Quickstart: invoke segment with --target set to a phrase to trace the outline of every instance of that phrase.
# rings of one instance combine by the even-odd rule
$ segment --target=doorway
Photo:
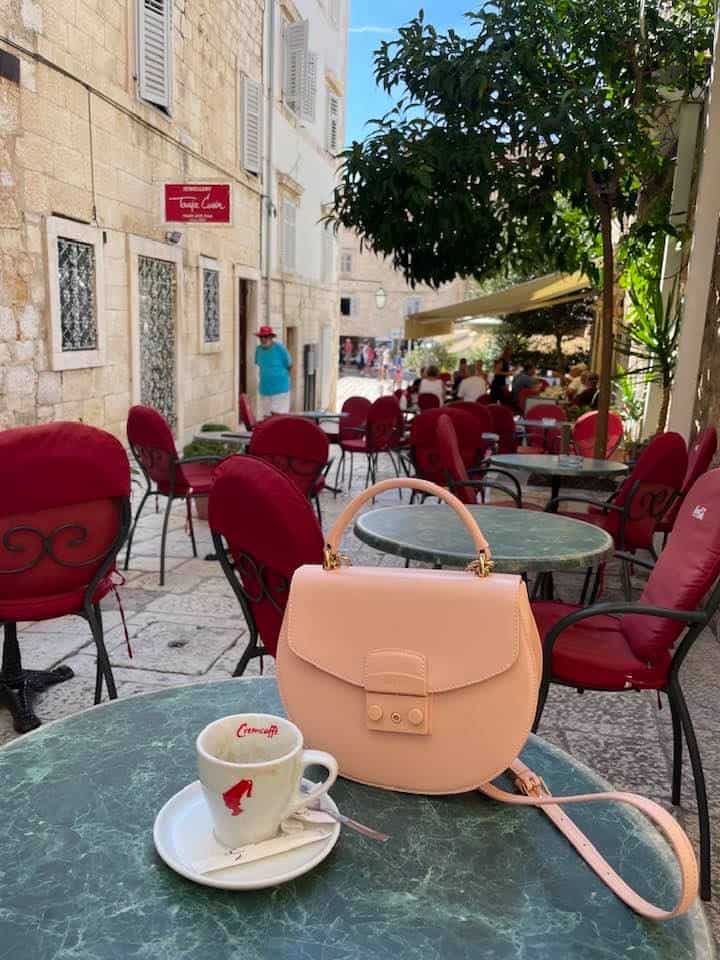
[[[238,281],[238,358],[239,384],[239,394],[248,393],[248,332],[250,281],[241,277]]]

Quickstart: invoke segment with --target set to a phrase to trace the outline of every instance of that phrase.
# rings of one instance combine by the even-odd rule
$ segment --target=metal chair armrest
[[[511,498],[515,502],[517,507],[521,510],[522,506],[521,497],[518,497],[515,492],[502,484],[494,482],[491,480],[469,480],[465,481],[448,481],[448,488],[452,491],[453,488],[470,487],[474,489],[495,489],[500,491]]]
[[[614,558],[626,561],[652,571],[656,563],[640,559],[632,554],[620,551],[619,551],[614,554]]]
[[[188,464],[204,462],[209,463],[220,463],[229,457],[226,456],[199,456],[195,457],[180,459],[176,461],[177,465],[183,466]]]
[[[621,509],[614,506],[603,501],[599,501],[586,495],[563,495],[559,497],[551,499],[545,506],[545,512],[551,512],[552,508],[563,502],[573,502],[586,503],[599,508],[603,510],[608,507],[622,512]]]

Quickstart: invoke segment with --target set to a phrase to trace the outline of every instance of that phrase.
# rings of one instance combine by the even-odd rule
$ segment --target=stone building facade
[[[339,292],[340,324],[339,331],[341,338],[372,338],[383,341],[403,339],[405,316],[459,302],[472,296],[470,282],[459,279],[436,290],[428,286],[419,285],[414,288],[407,283],[402,274],[394,269],[390,259],[383,259],[362,246],[359,237],[350,230],[342,230],[339,236]]]
[[[0,0],[0,428],[55,419],[82,420],[124,437],[127,407],[141,401],[164,411],[180,440],[188,440],[205,421],[237,423],[237,390],[255,391],[254,332],[266,315],[261,245],[268,213],[263,135],[270,98],[266,74],[268,9],[281,6],[273,0],[82,0]],[[229,188],[231,223],[168,222],[163,201],[166,184]],[[271,312],[279,333],[303,323],[307,308],[273,291]],[[336,300],[334,277],[327,271],[325,289],[315,291],[318,299]],[[292,162],[278,151],[277,166],[292,171]],[[306,333],[299,329],[294,335],[298,356]],[[289,141],[281,149],[292,153],[297,144]]]

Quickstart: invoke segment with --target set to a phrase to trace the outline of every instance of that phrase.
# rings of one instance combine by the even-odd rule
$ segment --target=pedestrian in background
[[[259,369],[259,397],[258,412],[261,419],[275,413],[288,414],[290,407],[290,371],[292,367],[292,359],[284,344],[275,341],[276,335],[271,326],[261,326],[256,335],[259,339],[259,344],[256,349],[255,362]]]

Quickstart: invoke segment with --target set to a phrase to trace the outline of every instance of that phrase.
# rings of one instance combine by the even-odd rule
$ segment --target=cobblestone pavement
[[[138,528],[126,584],[121,591],[133,653],[132,660],[128,656],[115,597],[109,596],[103,604],[107,643],[120,697],[191,683],[200,683],[230,677],[248,638],[245,622],[218,564],[201,559],[212,547],[206,523],[196,520],[199,559],[194,559],[184,527],[183,505],[179,503],[173,512],[168,540],[166,587],[157,586],[161,517],[150,505]],[[601,694],[552,688],[540,733],[601,773],[616,786],[642,792],[669,806],[671,729],[667,704],[660,710],[654,693]],[[42,670],[65,663],[74,669],[76,677],[47,691],[36,700],[37,713],[46,722],[89,707],[93,703],[95,654],[88,627],[80,618],[68,618],[21,627],[20,636],[24,665]],[[715,829],[715,892],[720,896],[720,793],[713,788],[720,783],[720,712],[717,695],[717,678],[720,674],[720,646],[714,631],[708,628],[688,658],[682,677],[704,760]],[[343,546],[356,564],[395,565],[402,562],[366,547],[349,534]],[[682,807],[677,812],[694,841],[697,837],[697,821],[691,775],[686,762]],[[379,388],[376,379],[354,377],[341,381],[341,397],[365,389],[370,397]],[[322,498],[325,530],[348,501],[347,494],[335,499],[326,492]],[[570,600],[579,596],[581,576],[563,575],[556,577],[560,597]],[[620,597],[618,570],[610,567],[605,598]],[[0,744],[15,737],[7,712],[0,710]],[[715,903],[708,908],[716,930],[720,932],[720,912]],[[362,464],[357,463],[354,489],[359,491],[364,477]],[[541,488],[528,491],[529,497],[542,501],[548,493]],[[466,642],[480,642],[473,634],[474,624],[468,623]],[[377,502],[397,503],[397,495],[392,492]],[[266,657],[265,673],[273,674],[273,661]],[[260,671],[257,660],[248,670],[248,675]],[[636,577],[633,584],[638,593],[643,582]]]

